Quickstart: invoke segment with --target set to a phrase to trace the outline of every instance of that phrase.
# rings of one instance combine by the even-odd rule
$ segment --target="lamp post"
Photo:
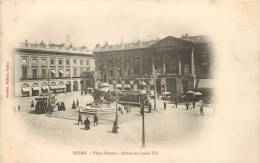
[[[47,108],[48,108],[46,111],[46,115],[47,115],[49,108],[50,110],[51,104],[50,106],[51,98],[51,93],[50,80],[50,68],[48,68],[48,104]]]
[[[116,101],[116,120],[118,116],[118,101],[117,88],[117,73],[118,69],[116,65],[115,67],[115,71],[116,69],[115,76],[115,87]]]
[[[157,95],[156,86],[156,82],[158,75],[157,71],[155,69],[154,63],[153,65],[152,76],[151,76],[154,81],[154,110],[156,110],[156,101]]]
[[[97,79],[96,81],[97,76],[97,72],[95,71],[93,72],[94,82],[94,90],[96,87],[96,83]]]
[[[144,113],[144,101],[142,100],[144,100],[142,96],[142,93],[141,95],[141,99],[142,103],[141,101],[142,116],[142,147],[145,148],[145,128]]]
[[[139,90],[140,105],[141,109],[142,121],[142,146],[144,149],[145,145],[145,127],[144,112],[144,106],[145,102],[144,100],[144,96],[146,93],[146,91],[144,87],[145,85],[144,81],[142,81],[139,86],[139,87],[142,86]]]

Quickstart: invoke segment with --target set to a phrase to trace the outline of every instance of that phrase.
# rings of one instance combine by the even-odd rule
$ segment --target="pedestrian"
[[[83,124],[82,121],[81,113],[79,109],[78,122],[78,126],[80,121],[81,124]]]
[[[195,99],[194,97],[192,102],[193,106],[193,109],[195,109]]]
[[[61,110],[66,110],[64,102],[62,100],[61,105]]]
[[[118,121],[118,118],[116,117],[114,122],[113,125],[112,133],[118,134],[118,129],[119,129],[117,121]]]
[[[75,101],[73,99],[72,108],[75,109],[76,109]]]
[[[94,114],[94,126],[98,126],[98,118],[96,114]]]
[[[148,104],[148,109],[149,111],[147,112],[151,113],[151,108],[152,106],[150,100]]]
[[[140,107],[140,115],[144,114],[143,113],[142,104]]]
[[[57,103],[58,109],[58,111],[62,110],[61,107],[61,106],[60,102]]]
[[[164,110],[166,110],[166,109],[167,104],[165,100],[164,102]]]
[[[76,107],[79,107],[79,102],[77,98]]]
[[[175,100],[175,105],[177,109],[178,103],[178,97],[176,95]]]
[[[204,116],[204,112],[203,103],[202,101],[200,108],[200,115]]]
[[[35,107],[34,106],[34,100],[32,98],[31,104],[31,108]]]
[[[189,108],[189,103],[188,100],[185,104],[186,108],[187,111]]]
[[[123,114],[123,111],[120,105],[118,108],[118,111],[122,112],[120,113]]]
[[[18,106],[18,111],[19,113],[21,108],[19,104]]]
[[[87,130],[91,129],[90,128],[90,122],[88,118],[88,116],[84,122],[85,128]]]

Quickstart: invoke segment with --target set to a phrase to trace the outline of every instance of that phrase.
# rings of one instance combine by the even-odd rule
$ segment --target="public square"
[[[119,133],[117,134],[112,133],[113,122],[115,118],[115,111],[107,114],[98,114],[99,120],[98,126],[93,126],[93,115],[87,115],[91,122],[91,126],[90,130],[85,130],[84,125],[77,125],[78,109],[72,109],[72,101],[79,99],[79,105],[82,106],[94,100],[91,95],[85,95],[81,96],[79,92],[69,93],[57,94],[57,101],[64,101],[66,107],[66,111],[55,111],[50,115],[29,113],[35,109],[30,107],[32,97],[20,97],[16,99],[16,102],[20,104],[21,108],[20,112],[16,109],[14,113],[25,127],[28,132],[32,132],[32,136],[36,137],[40,140],[43,140],[52,143],[67,145],[74,145],[82,147],[116,147],[120,146],[135,147],[141,147],[142,133],[142,118],[139,107],[132,107],[131,112],[122,114],[118,111],[119,117]],[[185,105],[180,103],[177,109],[174,104],[168,103],[165,111],[163,107],[163,100],[157,100],[157,104],[158,112],[152,109],[152,113],[145,113],[145,132],[146,146],[149,147],[164,145],[176,145],[196,140],[200,135],[201,131],[205,125],[209,125],[209,120],[212,116],[214,111],[212,106],[204,106],[204,116],[200,116],[199,106],[196,106],[195,109],[186,109]],[[82,114],[83,122],[85,119],[86,115]]]

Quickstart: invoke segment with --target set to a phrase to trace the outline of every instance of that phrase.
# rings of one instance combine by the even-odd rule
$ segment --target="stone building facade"
[[[14,49],[14,77],[13,81],[14,87],[14,96],[36,96],[48,93],[49,86],[50,84],[50,89],[54,92],[65,92],[80,91],[85,83],[81,79],[80,75],[84,72],[92,72],[95,68],[94,63],[95,65],[93,53],[89,51],[84,48],[66,47],[63,45],[57,45],[53,44],[49,45],[41,44],[30,44],[28,42],[21,44],[21,47]]]
[[[130,84],[133,89],[137,89],[138,82],[145,81],[152,91],[156,83],[157,94],[161,94],[164,92],[170,92],[174,94],[181,94],[188,90],[192,90],[198,86],[199,78],[209,79],[212,73],[211,70],[211,59],[210,43],[206,40],[204,36],[196,37],[192,37],[186,35],[180,38],[169,36],[163,39],[143,42],[138,41],[134,43],[114,45],[105,45],[103,46],[97,45],[94,52],[96,59],[97,82],[101,82],[101,76],[102,72],[106,71],[109,84],[115,84],[116,71],[117,73],[117,83],[124,85],[125,84]],[[153,66],[158,74],[156,82],[152,78]]]

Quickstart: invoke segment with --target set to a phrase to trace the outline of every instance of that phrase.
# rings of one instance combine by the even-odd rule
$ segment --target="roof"
[[[206,42],[208,41],[205,39],[202,40],[201,37],[199,40],[197,36],[193,36],[188,38],[179,38],[171,36],[168,36],[163,39],[151,40],[152,41],[137,42],[139,41],[132,43],[124,44],[108,45],[100,47],[101,46],[96,47],[94,53],[105,52],[113,51],[126,50],[138,49],[153,48],[175,47],[191,46],[195,43]]]
[[[180,39],[184,40],[189,41],[193,43],[208,43],[209,41],[208,42],[208,37],[204,35],[197,35],[195,36],[184,36]]]
[[[94,56],[92,52],[90,51],[71,50],[61,49],[56,49],[41,47],[30,47],[25,46],[17,48],[16,47],[15,51],[20,52],[28,53],[41,54],[49,54],[66,55],[77,55],[93,57]]]
[[[124,43],[112,45],[109,45],[99,46],[95,48],[94,52],[99,52],[114,51],[125,50],[136,49],[140,49],[147,48],[154,44],[155,44],[160,41],[158,38],[157,40],[143,41],[137,40],[139,41],[128,43]]]
[[[161,40],[155,44],[151,46],[150,47],[150,48],[154,48],[169,47],[176,47],[187,46],[191,46],[193,43],[189,41],[181,39],[182,38],[178,38],[171,36],[169,36]]]

